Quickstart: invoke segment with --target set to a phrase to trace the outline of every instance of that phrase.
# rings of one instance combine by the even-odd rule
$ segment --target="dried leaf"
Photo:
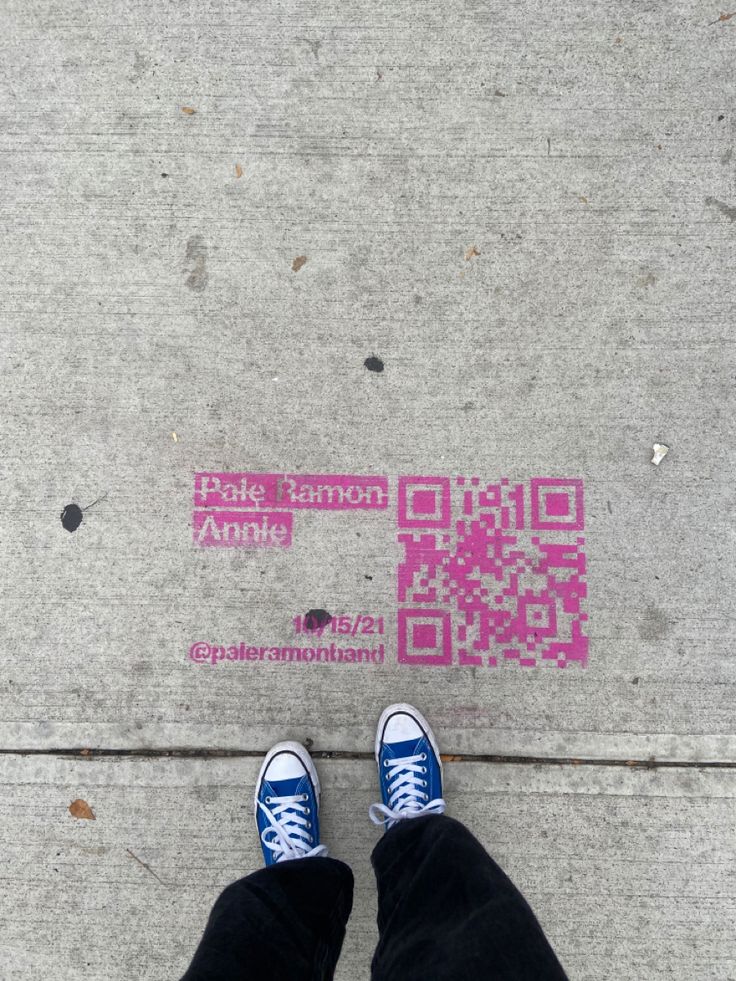
[[[481,253],[478,251],[475,245],[473,245],[467,249],[465,253],[465,260],[470,261],[473,257],[480,256]]]
[[[729,13],[721,13],[718,19],[718,22],[725,22],[731,19],[736,16],[736,12]]]
[[[182,112],[187,115],[191,115],[195,114],[196,110],[195,109],[191,107],[186,106],[181,108]]]
[[[307,261],[307,256],[302,255],[295,257],[292,263],[292,271],[296,273],[302,268]]]
[[[580,195],[579,198],[580,201],[585,204],[589,204],[588,198],[586,196]]]
[[[238,163],[236,163],[235,166],[235,172],[236,178],[241,178],[243,174],[242,166]]]
[[[96,817],[88,803],[82,799],[76,799],[70,804],[68,809],[70,814],[77,819],[92,820],[96,820]]]

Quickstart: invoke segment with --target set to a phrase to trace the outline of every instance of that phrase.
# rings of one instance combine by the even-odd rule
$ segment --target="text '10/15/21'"
[[[384,634],[384,618],[365,615],[351,616],[347,615],[333,616],[328,619],[307,614],[306,616],[297,616],[292,620],[296,634],[304,633],[320,637],[326,633],[355,636],[369,634]]]

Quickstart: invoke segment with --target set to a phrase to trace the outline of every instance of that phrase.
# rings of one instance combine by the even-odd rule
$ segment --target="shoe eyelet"
[[[270,805],[272,801],[272,799],[270,796],[266,796],[264,802],[266,803],[264,804]]]
[[[425,774],[427,773],[427,769],[426,767],[422,767],[421,770],[421,772]]]
[[[312,826],[311,822],[307,822],[306,827],[308,828],[306,829],[311,829]]]
[[[390,761],[384,759],[383,764],[384,767],[388,767],[390,765]]]
[[[422,753],[420,758],[422,761],[426,761],[427,759],[427,755],[426,753]]]
[[[311,812],[312,811],[308,808],[307,809],[306,807],[305,812],[308,816]]]

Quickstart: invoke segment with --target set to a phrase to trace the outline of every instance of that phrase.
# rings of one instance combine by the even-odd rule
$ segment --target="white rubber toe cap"
[[[423,736],[423,732],[415,718],[403,711],[397,711],[396,714],[391,715],[385,725],[383,732],[383,741],[387,743],[395,743],[418,739]]]
[[[426,735],[441,766],[439,750],[433,732],[423,715],[414,707],[406,703],[399,703],[387,707],[382,713],[378,723],[375,746],[375,754],[378,761],[381,750],[381,745],[416,740]]]
[[[320,782],[313,762],[309,753],[303,745],[294,741],[286,741],[277,744],[270,749],[265,758],[261,767],[256,784],[255,798],[257,803],[259,789],[263,781],[274,782],[301,778],[308,774],[311,780],[318,798],[320,794]]]

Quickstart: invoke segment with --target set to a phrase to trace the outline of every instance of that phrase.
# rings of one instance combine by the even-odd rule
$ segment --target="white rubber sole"
[[[302,744],[295,741],[284,741],[273,746],[266,755],[259,772],[256,784],[254,798],[254,815],[258,814],[258,793],[264,775],[273,757],[282,752],[291,752],[299,758],[309,775],[315,789],[318,807],[320,802],[321,790],[319,778],[312,759],[308,751]]]
[[[380,758],[380,749],[382,742],[381,736],[386,722],[390,716],[402,712],[414,718],[427,735],[436,757],[442,773],[442,763],[439,749],[432,730],[424,716],[414,707],[406,703],[397,703],[386,708],[382,713],[378,722],[375,741],[375,758],[378,765]]]

